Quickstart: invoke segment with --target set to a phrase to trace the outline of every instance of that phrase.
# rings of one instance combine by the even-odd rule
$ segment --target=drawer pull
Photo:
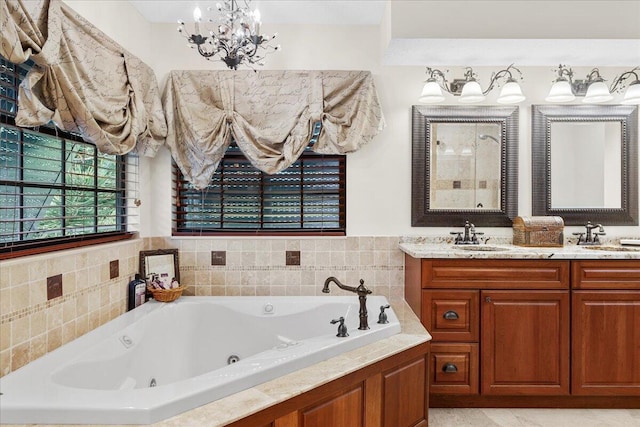
[[[443,314],[443,318],[447,320],[458,320],[459,318],[459,316],[457,312],[451,310],[449,311],[448,311]]]
[[[458,371],[458,369],[456,365],[452,363],[447,363],[442,367],[442,371],[446,373],[457,373]]]

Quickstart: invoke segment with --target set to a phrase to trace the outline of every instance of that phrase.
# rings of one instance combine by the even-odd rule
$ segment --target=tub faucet
[[[360,324],[358,330],[365,330],[369,329],[368,322],[368,316],[366,304],[366,299],[367,295],[373,292],[364,286],[364,280],[360,278],[360,285],[357,287],[353,287],[344,285],[335,277],[331,276],[325,280],[322,292],[325,293],[330,293],[329,285],[332,281],[341,289],[358,294],[360,304],[359,315]]]
[[[586,237],[584,233],[572,233],[578,237],[577,245],[599,245],[600,243],[599,236],[605,235],[604,228],[601,224],[592,224],[591,221],[587,221],[587,224],[585,225],[586,233]],[[598,228],[598,232],[594,232],[591,230]]]

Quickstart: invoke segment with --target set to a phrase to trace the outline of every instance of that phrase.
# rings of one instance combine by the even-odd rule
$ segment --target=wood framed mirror
[[[584,225],[588,221],[609,225],[638,225],[638,107],[622,105],[532,105],[532,215],[551,215],[563,217],[565,225]]]
[[[157,275],[159,280],[168,285],[167,289],[169,288],[173,279],[180,282],[179,271],[179,266],[178,249],[159,249],[157,250],[140,251],[139,258],[139,264],[141,278],[147,281],[153,275]]]
[[[412,106],[412,227],[441,226],[462,226],[467,220],[478,226],[512,226],[512,220],[517,215],[518,193],[518,106],[486,106],[470,107],[448,106]]]

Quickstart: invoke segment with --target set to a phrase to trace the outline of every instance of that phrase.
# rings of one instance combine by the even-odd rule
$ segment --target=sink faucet
[[[457,245],[474,244],[479,244],[478,235],[483,235],[483,232],[476,232],[474,224],[470,223],[469,221],[465,221],[464,230],[464,237],[462,236],[462,232],[453,231],[449,234],[456,235],[453,243]]]
[[[360,285],[357,287],[353,287],[344,285],[335,277],[331,276],[325,280],[322,292],[325,293],[330,293],[329,285],[332,281],[341,289],[358,294],[360,304],[359,315],[360,324],[358,330],[365,330],[369,329],[368,322],[368,315],[366,305],[366,296],[373,292],[364,286],[364,280],[360,278]]]
[[[600,224],[592,224],[591,221],[587,221],[587,224],[585,225],[586,233],[586,238],[585,233],[575,232],[571,234],[579,236],[578,237],[577,245],[599,245],[600,243],[599,236],[606,234],[602,225]],[[591,231],[597,228],[599,230],[596,232]]]

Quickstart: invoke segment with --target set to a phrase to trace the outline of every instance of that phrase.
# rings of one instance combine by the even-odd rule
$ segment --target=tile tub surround
[[[402,300],[390,300],[391,305],[401,324],[401,332],[392,336],[362,347],[264,383],[257,386],[207,404],[152,425],[158,427],[205,426],[211,427],[223,426],[274,405],[369,365],[427,341],[431,338],[408,305]]]
[[[398,247],[399,237],[364,237],[276,239],[272,238],[250,238],[209,239],[200,238],[151,238],[145,245],[154,248],[179,248],[179,254],[181,283],[187,286],[185,294],[201,296],[249,296],[278,295],[306,296],[321,295],[322,286],[327,277],[335,276],[344,284],[357,286],[360,279],[365,279],[365,285],[376,294],[392,299],[402,298],[404,294],[404,255]],[[300,251],[300,265],[286,265],[286,251]],[[225,251],[226,265],[212,265],[212,252]],[[331,295],[345,295],[350,294],[331,285]]]
[[[126,311],[126,287],[138,269],[138,255],[144,244],[142,238],[125,241],[12,259],[0,262],[0,376],[3,376],[120,315]],[[62,276],[62,295],[47,301],[47,277]],[[111,279],[110,263],[118,259],[118,277]]]

